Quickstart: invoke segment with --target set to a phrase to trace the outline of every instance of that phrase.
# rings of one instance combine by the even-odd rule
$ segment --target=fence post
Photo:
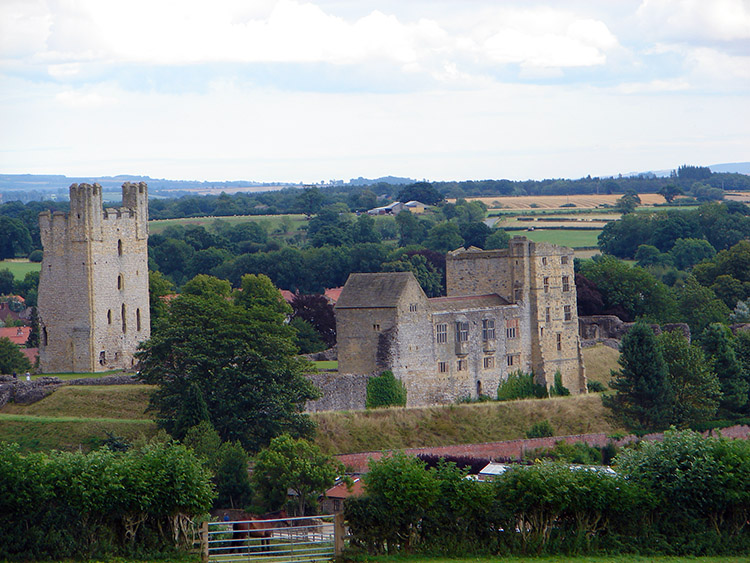
[[[202,562],[208,562],[209,558],[209,544],[208,525],[208,521],[204,521],[202,524],[200,538],[201,536],[201,546]]]
[[[344,522],[344,517],[343,513],[336,513],[334,516],[334,552],[336,556],[341,556],[344,546],[345,529]]]

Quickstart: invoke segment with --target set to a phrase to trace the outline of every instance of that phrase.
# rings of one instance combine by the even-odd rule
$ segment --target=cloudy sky
[[[750,160],[750,0],[561,0],[555,1],[439,0],[0,0],[0,173],[50,173],[82,176],[132,174],[174,179],[316,182],[326,180],[395,175],[432,180],[506,178],[576,177]]]

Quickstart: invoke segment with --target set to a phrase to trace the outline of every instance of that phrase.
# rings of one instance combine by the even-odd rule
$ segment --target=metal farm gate
[[[308,563],[329,561],[342,552],[344,537],[343,514],[311,517],[292,517],[281,519],[240,521],[204,522],[201,531],[201,542],[203,561],[227,563],[233,562],[284,563]]]

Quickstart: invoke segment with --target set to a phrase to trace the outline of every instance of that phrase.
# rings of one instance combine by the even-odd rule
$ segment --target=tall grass
[[[583,354],[586,371],[586,375],[589,382],[593,381],[597,381],[609,388],[610,374],[611,370],[615,370],[619,369],[619,365],[617,361],[619,357],[619,351],[613,348],[599,344],[593,347],[583,349]]]
[[[318,413],[312,415],[318,426],[316,442],[326,453],[353,453],[358,452],[498,441],[524,438],[526,432],[534,423],[548,420],[560,435],[600,432],[610,433],[621,430],[612,425],[598,395],[580,395],[562,398],[454,405],[437,407],[379,409],[371,411],[353,411]]]

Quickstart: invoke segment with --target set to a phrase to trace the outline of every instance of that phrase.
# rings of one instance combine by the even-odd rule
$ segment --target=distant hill
[[[351,179],[347,185],[354,186],[372,185],[374,184],[383,183],[395,185],[404,185],[416,183],[416,180],[410,178],[387,176],[386,176],[375,179],[369,179],[361,177],[355,179]]]
[[[732,163],[716,164],[708,166],[712,172],[717,173],[737,173],[741,174],[750,175],[750,162],[742,162],[738,163]]]

